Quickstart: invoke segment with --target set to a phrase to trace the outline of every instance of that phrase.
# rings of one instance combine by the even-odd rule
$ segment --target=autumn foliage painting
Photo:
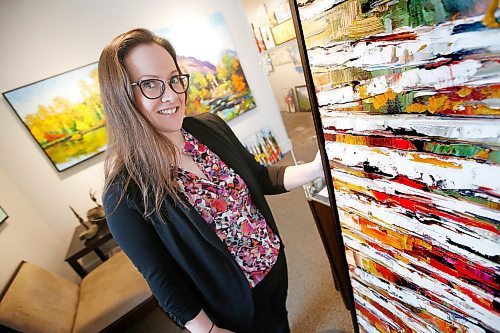
[[[106,136],[104,111],[100,98],[97,71],[97,62],[20,88],[3,93],[4,96],[24,124],[58,171],[62,171],[105,150],[106,146]]]
[[[155,32],[170,41],[176,50],[178,62],[183,72],[190,74],[190,80],[189,97],[186,110],[186,115],[194,115],[207,112],[211,112],[228,121],[254,108],[256,104],[249,88],[233,43],[221,13],[215,13],[205,18],[193,19],[185,23],[157,30]]]

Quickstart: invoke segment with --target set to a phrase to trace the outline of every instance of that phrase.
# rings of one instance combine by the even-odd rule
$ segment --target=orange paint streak
[[[413,161],[418,162],[430,164],[446,168],[461,169],[462,169],[462,165],[452,162],[443,161],[443,160],[433,157],[421,157],[419,154],[413,153],[411,154],[410,154],[413,160]]]
[[[484,17],[482,21],[487,27],[492,28],[496,28],[500,27],[500,24],[496,21],[495,12],[499,5],[499,0],[491,0],[491,1],[486,12]]]

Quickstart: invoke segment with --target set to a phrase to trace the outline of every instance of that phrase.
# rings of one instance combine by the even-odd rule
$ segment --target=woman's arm
[[[289,166],[285,169],[283,183],[287,191],[289,191],[297,187],[305,184],[315,179],[324,176],[323,171],[321,159],[320,155],[318,151],[313,161],[304,164]]]
[[[120,186],[112,186],[105,195],[103,199],[107,222],[114,239],[144,277],[159,304],[163,309],[178,325],[183,326],[200,312],[202,307],[186,278],[184,274],[168,251],[151,223],[144,220],[140,211],[126,195],[117,204],[121,191]]]

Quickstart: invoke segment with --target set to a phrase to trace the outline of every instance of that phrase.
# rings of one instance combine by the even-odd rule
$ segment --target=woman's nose
[[[161,97],[162,102],[173,102],[175,97],[174,95],[177,95],[171,88],[168,84],[165,84],[165,88],[163,93]]]

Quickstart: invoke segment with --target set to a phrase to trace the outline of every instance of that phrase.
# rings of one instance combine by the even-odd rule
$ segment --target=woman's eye
[[[146,89],[154,89],[156,87],[156,83],[153,81],[143,81],[142,83],[142,87]]]
[[[175,84],[179,83],[179,76],[176,76],[172,77],[170,80],[169,79],[170,83]]]

